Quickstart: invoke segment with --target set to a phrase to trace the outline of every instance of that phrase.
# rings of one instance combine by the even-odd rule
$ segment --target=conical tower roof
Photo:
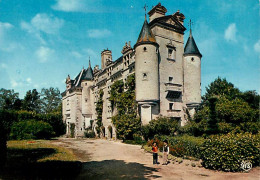
[[[137,41],[135,46],[140,44],[149,43],[156,43],[157,45],[155,38],[155,37],[152,32],[146,19],[146,17],[140,33]]]
[[[198,48],[192,35],[192,33],[190,29],[190,34],[187,42],[184,49],[184,55],[190,55],[188,54],[197,55],[201,57],[202,57],[202,56]]]
[[[85,69],[85,71],[82,78],[84,80],[92,80],[94,76],[93,73],[93,71],[91,67],[90,60],[89,61],[89,67],[88,67],[86,71]]]

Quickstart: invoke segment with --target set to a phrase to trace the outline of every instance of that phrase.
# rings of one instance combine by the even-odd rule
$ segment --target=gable
[[[155,19],[149,24],[151,28],[157,25],[161,27],[175,31],[183,34],[186,29],[174,16],[170,15],[161,17]]]

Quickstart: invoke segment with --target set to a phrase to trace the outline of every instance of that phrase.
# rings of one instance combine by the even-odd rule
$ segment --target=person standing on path
[[[168,158],[169,150],[168,141],[166,140],[164,141],[163,152],[163,164],[161,165],[167,165],[168,163]]]
[[[158,164],[158,147],[156,143],[157,142],[154,142],[152,147],[153,155],[153,164]]]

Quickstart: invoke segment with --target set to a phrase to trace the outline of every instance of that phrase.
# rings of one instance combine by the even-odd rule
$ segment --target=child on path
[[[158,164],[158,148],[156,142],[154,142],[152,147],[153,155],[153,164]]]
[[[168,158],[169,150],[168,141],[166,140],[164,141],[163,152],[163,164],[161,165],[167,165],[168,163]]]

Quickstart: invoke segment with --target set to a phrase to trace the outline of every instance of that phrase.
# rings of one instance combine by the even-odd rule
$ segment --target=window
[[[144,46],[143,51],[147,51],[147,48],[145,47]]]
[[[191,61],[194,61],[194,58],[192,56]]]
[[[173,77],[169,77],[169,82],[173,82]]]
[[[176,48],[174,47],[169,47],[168,45],[168,60],[175,60],[176,58]]]
[[[147,80],[147,73],[143,73],[143,80]]]
[[[169,59],[173,59],[172,54],[173,56],[173,49],[168,49],[168,57]]]
[[[169,110],[173,110],[173,103],[169,103]]]

